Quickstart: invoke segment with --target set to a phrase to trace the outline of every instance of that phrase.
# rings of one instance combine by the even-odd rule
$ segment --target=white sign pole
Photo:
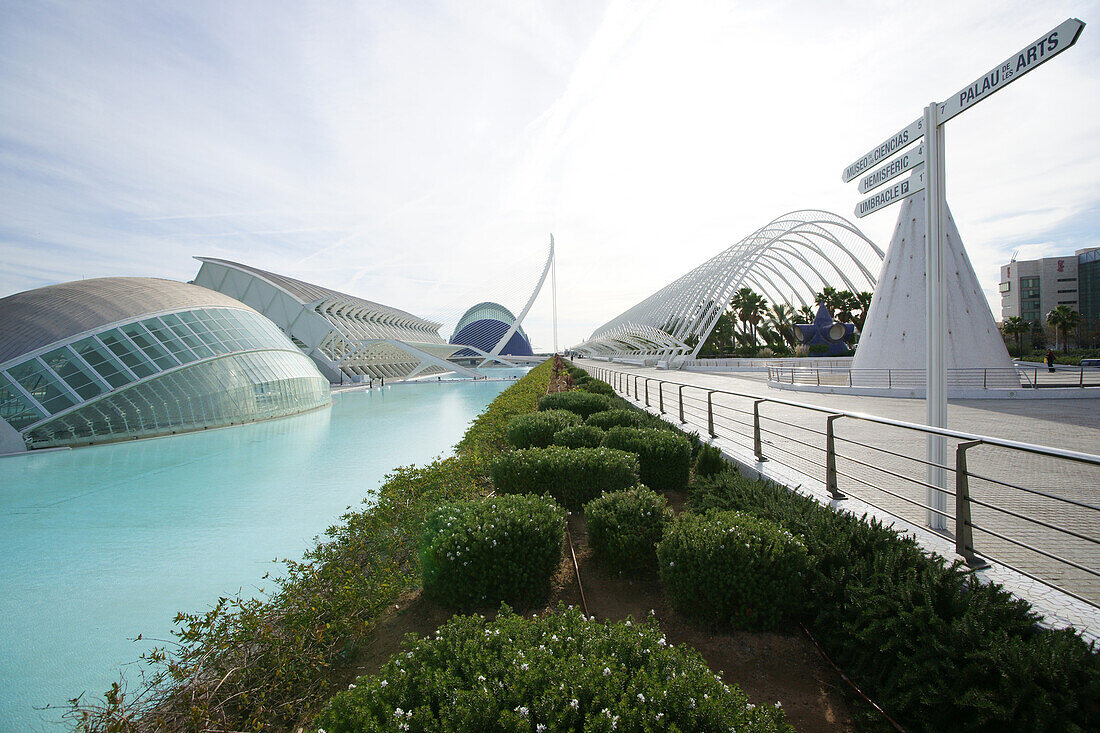
[[[925,137],[926,157],[926,311],[927,315],[926,394],[926,425],[947,428],[946,310],[946,296],[944,264],[945,199],[944,129],[939,119],[938,104],[932,103],[923,110],[927,133]],[[946,465],[945,441],[943,436],[928,434],[927,443],[927,483],[936,488],[927,488],[928,526],[936,530],[946,530],[946,516],[937,512],[947,512],[946,473],[942,466]]]

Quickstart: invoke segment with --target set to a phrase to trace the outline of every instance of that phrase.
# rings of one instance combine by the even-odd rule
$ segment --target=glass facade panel
[[[177,314],[166,314],[160,318],[171,330],[174,334],[178,337],[200,358],[206,358],[213,355],[214,352],[209,349],[179,317]]]
[[[132,323],[121,327],[121,331],[135,344],[141,349],[143,353],[159,367],[158,371],[172,368],[179,365],[178,361],[172,358],[170,354],[162,347],[140,323]]]
[[[157,371],[148,359],[116,330],[112,330],[98,334],[98,339],[139,378],[143,378],[151,375]]]
[[[115,389],[131,382],[132,378],[112,354],[94,339],[90,337],[69,345],[78,354],[102,377]]]
[[[63,347],[42,355],[41,359],[85,401],[102,393],[104,389],[87,367],[83,365],[72,351],[67,347]]]
[[[200,320],[200,311],[186,311],[178,314],[181,318],[214,354],[225,354],[230,350],[212,333],[206,320]]]
[[[76,400],[61,385],[57,377],[44,366],[35,359],[31,359],[8,369],[9,376],[16,381],[44,408],[52,415],[76,404]]]
[[[320,376],[309,359],[297,352],[263,351],[232,355],[192,365],[110,395],[37,427],[26,435],[32,447],[100,442],[184,431],[259,420],[293,414],[329,404],[331,399],[327,380]]]
[[[0,417],[17,430],[21,429],[47,416],[30,402],[10,381],[0,374]]]
[[[158,318],[145,319],[142,324],[159,343],[181,363],[190,363],[197,358],[182,340],[178,337]]]

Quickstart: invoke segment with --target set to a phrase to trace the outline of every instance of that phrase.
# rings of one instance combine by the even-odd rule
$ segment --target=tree
[[[863,330],[873,297],[873,293],[862,291],[854,296],[857,305],[858,313],[853,315],[853,321],[859,331]]]
[[[1047,323],[1055,328],[1056,342],[1058,335],[1061,330],[1062,338],[1063,351],[1068,351],[1068,331],[1076,327],[1080,322],[1080,313],[1074,310],[1067,305],[1058,305],[1047,314]]]
[[[1005,319],[1001,327],[1002,332],[1007,336],[1015,336],[1017,357],[1022,354],[1022,347],[1021,338],[1023,334],[1028,333],[1031,329],[1031,324],[1019,316],[1014,316]]]
[[[797,344],[794,334],[795,312],[792,306],[784,303],[777,303],[772,305],[767,314],[768,325],[780,336],[786,345],[793,346]]]
[[[855,294],[847,290],[836,292],[836,300],[835,319],[840,322],[845,323],[850,323],[854,322],[853,310],[858,309],[859,302]]]
[[[830,286],[826,286],[814,296],[816,303],[825,305],[831,315],[835,318],[837,313],[844,308],[846,301],[846,296],[842,295],[841,292]],[[850,295],[850,291],[842,291]]]
[[[744,332],[751,336],[751,342],[754,346],[757,342],[757,327],[762,319],[764,310],[767,306],[767,299],[750,288],[745,287],[738,290],[731,302],[731,306],[736,311],[738,319],[746,324]]]
[[[805,320],[800,322],[811,324],[815,320],[816,314],[815,310],[812,307],[804,305],[799,308],[796,314],[797,317]]]
[[[726,353],[732,348],[735,329],[733,318],[729,312],[723,312],[718,319],[706,342],[700,350],[700,356],[719,356]]]

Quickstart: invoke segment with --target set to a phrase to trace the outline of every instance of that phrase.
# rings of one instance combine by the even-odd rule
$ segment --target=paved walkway
[[[982,575],[1013,588],[1052,618],[1100,636],[1100,578],[1043,554],[1048,553],[1091,569],[1100,569],[1100,545],[1036,524],[1035,520],[1100,540],[1100,512],[1014,487],[1021,487],[1096,507],[1100,506],[1100,467],[990,446],[977,446],[967,452],[971,499],[1015,512],[1025,519],[974,504],[971,517],[974,525],[1032,547],[1028,549],[979,529],[974,530],[974,548],[995,564]],[[824,487],[825,413],[762,402],[760,410],[765,463],[757,463],[752,451],[753,397],[777,399],[916,423],[924,423],[924,400],[795,392],[768,387],[763,373],[695,372],[665,370],[582,360],[584,368],[601,367],[649,378],[651,411],[659,411],[658,380],[690,385],[684,389],[684,419],[706,437],[707,411],[705,390],[721,390],[747,396],[713,394],[715,429],[723,449],[738,461],[788,485],[802,487],[827,499]],[[853,498],[839,504],[852,510],[862,506],[881,516],[894,515],[921,536],[926,545],[952,558],[954,535],[926,532],[926,510],[913,502],[926,503],[925,473],[925,438],[921,433],[842,417],[834,421],[839,489]],[[1100,453],[1100,398],[1072,400],[951,400],[948,412],[949,429],[1089,453]],[[660,389],[667,418],[679,422],[679,388],[667,383]],[[1073,592],[1094,604],[1088,605],[1006,569],[1001,562]],[[947,497],[948,527],[953,530],[954,500]],[[956,441],[948,440],[948,465],[953,467]],[[639,378],[640,402],[645,403],[644,379]],[[953,490],[954,472],[947,473],[947,484]],[[636,388],[631,378],[629,388],[632,399]]]

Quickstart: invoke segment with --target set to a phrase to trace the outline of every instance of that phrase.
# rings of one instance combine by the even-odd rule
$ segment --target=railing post
[[[849,368],[848,373],[848,385],[851,389],[852,385],[852,372],[851,368]]]
[[[713,408],[712,399],[713,391],[708,391],[707,396],[708,429],[708,432],[711,438],[716,438],[717,436],[714,429]]]
[[[1084,368],[1083,366],[1079,366],[1080,374],[1079,383],[1079,387],[1083,387],[1084,386],[1083,382]]]
[[[640,400],[638,381],[641,377],[635,374],[634,395],[634,399],[636,402]]]
[[[630,388],[630,382],[629,375],[625,375],[626,388],[625,393],[627,397],[631,397]]]
[[[988,567],[988,563],[977,555],[973,545],[973,534],[971,520],[969,488],[966,453],[969,448],[982,444],[982,440],[963,441],[957,445],[955,466],[956,484],[955,488],[956,500],[955,522],[956,552],[964,558],[968,566],[972,568]]]
[[[815,368],[816,376],[816,380],[817,386],[820,386],[820,367]]]
[[[754,448],[754,453],[758,462],[763,462],[767,460],[762,451],[762,443],[760,423],[759,405],[768,400],[764,399],[756,399],[753,404],[754,422],[754,436],[753,440]]]
[[[644,378],[645,392],[645,407],[649,407],[650,403],[649,402],[649,389],[648,385],[651,378]]]
[[[658,384],[659,408],[659,414],[664,415],[663,392],[663,381],[659,381]]]
[[[843,500],[848,498],[839,491],[836,464],[834,421],[844,415],[836,414],[827,416],[826,421],[826,486],[832,500]]]
[[[685,385],[679,385],[679,417],[681,424],[686,424],[686,421],[684,417],[684,407],[683,392]]]
[[[892,389],[892,369],[888,369],[888,389]]]
[[[986,368],[987,369],[983,369],[983,389],[987,389],[988,375],[988,369]]]

